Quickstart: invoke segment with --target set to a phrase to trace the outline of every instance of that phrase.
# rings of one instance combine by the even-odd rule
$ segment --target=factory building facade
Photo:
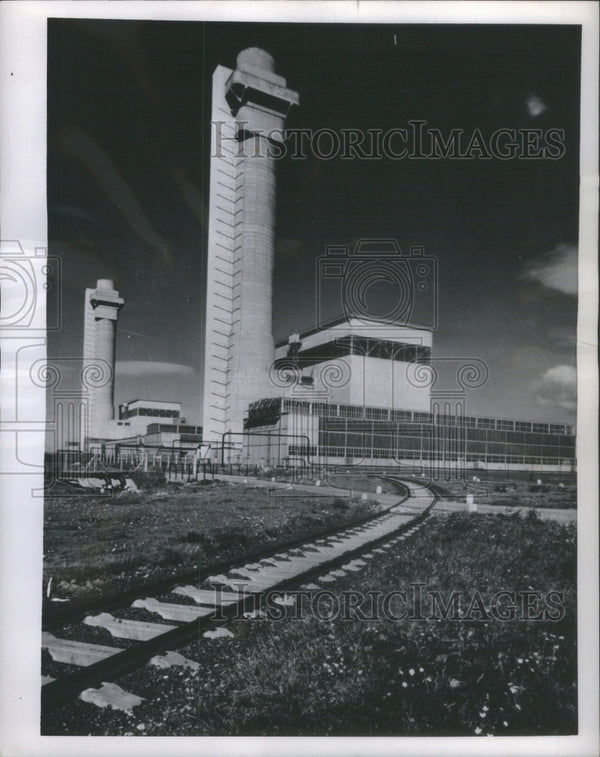
[[[329,466],[402,466],[413,469],[417,467],[429,471],[503,470],[560,472],[566,473],[575,471],[575,440],[572,427],[565,425],[440,413],[369,406],[305,401],[274,396],[251,404],[246,424],[247,438],[243,456],[236,459],[271,466],[289,466],[320,469]],[[233,460],[233,445],[222,448],[226,456]]]

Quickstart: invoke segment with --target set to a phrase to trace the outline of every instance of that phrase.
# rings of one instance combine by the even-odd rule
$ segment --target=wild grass
[[[482,617],[478,620],[323,620],[309,614],[301,621],[291,619],[240,626],[235,632],[245,640],[218,678],[203,679],[199,719],[200,733],[263,735],[462,735],[569,734],[577,731],[576,701],[575,550],[573,527],[528,518],[456,514],[437,519],[433,526],[404,545],[395,559],[382,558],[358,579],[343,579],[337,587],[387,593],[420,582],[425,590],[479,592],[485,605],[497,591],[562,591],[564,615],[559,621],[517,619],[511,622]]]
[[[51,593],[62,598],[81,599],[115,592],[140,582],[195,569],[209,564],[243,555],[270,543],[278,543],[298,537],[307,532],[333,527],[370,513],[375,505],[357,499],[349,500],[327,495],[319,498],[270,496],[269,491],[241,485],[215,482],[209,485],[164,485],[135,494],[96,496],[74,495],[47,499],[44,508],[44,593],[48,591],[48,583],[52,578]]]

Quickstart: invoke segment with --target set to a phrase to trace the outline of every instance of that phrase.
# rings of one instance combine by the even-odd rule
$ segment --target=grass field
[[[465,478],[454,478],[450,470],[447,478],[427,478],[418,473],[405,473],[404,475],[424,483],[433,485],[434,489],[442,498],[464,502],[466,493],[473,493],[479,503],[502,507],[551,508],[575,509],[577,505],[577,494],[576,477],[572,474],[527,474],[523,472],[512,474],[509,479],[503,471],[486,472],[480,471],[470,471],[479,474],[475,482],[473,474]],[[377,485],[382,485],[383,492],[394,490],[392,484],[376,477],[370,478],[359,472],[353,474],[350,468],[348,473],[341,471],[329,471],[324,474],[323,484],[346,489],[359,488],[374,492]],[[402,471],[390,468],[387,475],[403,475]]]
[[[282,619],[233,621],[234,639],[200,640],[180,651],[200,664],[199,673],[177,667],[164,670],[148,667],[122,678],[120,685],[146,699],[130,714],[97,708],[78,701],[43,722],[42,733],[187,735],[536,735],[576,733],[577,728],[576,695],[576,561],[575,528],[519,515],[441,514],[390,553],[379,555],[359,573],[349,574],[326,588],[332,592],[317,609],[311,606],[295,618],[293,606]],[[417,618],[372,617],[369,592],[408,591],[419,583],[427,597],[436,590],[445,598],[461,590],[470,604],[475,592],[480,596],[480,613],[468,611],[468,619],[445,619],[426,604]],[[520,599],[528,592],[560,592],[559,612],[542,619],[527,619],[522,603],[515,619],[499,619],[490,612],[491,603],[499,591],[515,592]],[[361,592],[363,617],[343,618],[327,611],[348,591]],[[397,617],[404,604],[390,605]]]
[[[260,546],[292,539],[303,534],[337,525],[368,514],[376,507],[375,503],[335,495],[287,497],[259,488],[218,481],[207,485],[155,485],[137,494],[91,496],[74,494],[47,498],[44,509],[44,592],[52,578],[51,593],[61,598],[82,599],[115,592],[144,581],[149,581],[249,553]]]
[[[483,479],[477,482],[469,481],[464,483],[440,481],[433,482],[439,486],[441,497],[450,498],[459,498],[463,500],[467,493],[473,493],[478,502],[502,507],[551,508],[558,508],[575,509],[577,505],[577,491],[576,482],[572,481],[560,482],[554,481],[550,482],[524,481],[513,480],[497,481]]]

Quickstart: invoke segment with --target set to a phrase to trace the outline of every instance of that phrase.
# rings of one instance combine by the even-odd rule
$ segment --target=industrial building
[[[246,425],[248,432],[246,451],[247,459],[268,466],[282,465],[320,468],[333,465],[401,466],[441,471],[490,470],[519,471],[573,472],[575,467],[575,439],[570,426],[514,420],[489,418],[358,405],[303,401],[274,396],[251,404]]]
[[[432,327],[422,317],[422,298],[435,296],[431,262],[418,247],[404,255],[394,240],[361,241],[355,249],[339,248],[325,252],[318,282],[334,281],[342,289],[345,317],[296,334],[273,348],[271,330],[275,165],[268,149],[247,150],[247,142],[259,144],[270,127],[281,135],[286,114],[300,99],[275,72],[273,59],[265,52],[252,47],[239,54],[235,71],[219,66],[214,73],[212,122],[221,126],[212,139],[205,351],[204,441],[214,462],[246,462],[270,466],[386,465],[437,466],[461,471],[471,468],[568,472],[575,469],[575,439],[571,426],[518,420],[475,417],[466,414],[466,383],[458,393],[435,394],[423,368],[432,362]],[[374,319],[361,306],[360,287],[374,270],[396,280],[401,294],[392,318]]]
[[[181,415],[181,402],[136,399],[120,404],[116,418],[114,402],[116,337],[116,325],[119,313],[125,303],[110,279],[97,280],[96,289],[86,289],[84,303],[84,338],[82,382],[81,427],[81,451],[113,459],[129,448],[158,448],[163,447],[187,451],[197,450],[202,439],[202,427],[188,425]]]
[[[95,289],[86,289],[84,357],[87,369],[106,367],[105,379],[85,387],[90,399],[86,422],[82,428],[82,449],[120,455],[129,448],[171,448],[220,463],[241,462],[265,466],[322,467],[342,465],[395,466],[462,472],[469,469],[572,472],[576,464],[575,435],[569,425],[473,416],[466,412],[466,394],[484,365],[465,365],[458,392],[434,391],[433,323],[427,317],[427,305],[435,294],[434,262],[417,246],[404,254],[394,240],[362,240],[352,249],[341,247],[327,251],[321,260],[320,280],[341,287],[344,316],[292,335],[275,346],[272,334],[272,284],[275,228],[276,168],[271,141],[284,138],[285,117],[300,98],[276,72],[272,56],[254,47],[239,53],[235,70],[218,66],[213,75],[211,122],[219,125],[212,133],[207,274],[203,428],[185,425],[179,403],[135,400],[120,406],[117,419],[114,413],[115,324],[124,302],[110,280],[99,280]],[[374,318],[364,311],[360,291],[373,271],[386,272],[397,282],[400,293],[396,308],[384,318]]]

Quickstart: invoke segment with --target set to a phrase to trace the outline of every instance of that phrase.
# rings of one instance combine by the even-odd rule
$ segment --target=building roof
[[[318,333],[345,324],[350,328],[360,328],[361,324],[364,327],[380,325],[393,326],[418,331],[429,332],[432,330],[419,326],[414,326],[410,324],[399,323],[393,319],[379,318],[368,319],[366,318],[350,318],[342,315],[304,331],[291,331],[290,333],[298,333],[301,340]],[[274,347],[281,347],[288,344],[289,337],[277,341]]]

